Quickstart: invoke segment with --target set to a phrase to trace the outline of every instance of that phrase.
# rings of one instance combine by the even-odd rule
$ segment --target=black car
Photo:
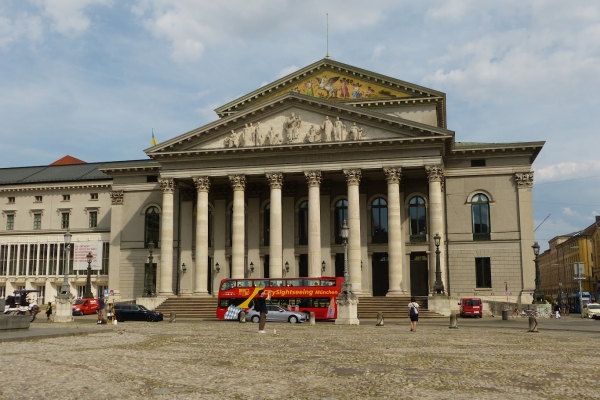
[[[163,321],[163,315],[162,313],[150,310],[141,305],[129,304],[115,304],[114,309],[115,315],[118,322],[129,321],[146,321],[150,322]]]

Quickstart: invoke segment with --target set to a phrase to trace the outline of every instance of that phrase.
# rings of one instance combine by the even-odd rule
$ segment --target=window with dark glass
[[[475,258],[476,276],[476,288],[492,288],[491,279],[491,266],[489,257],[484,257],[482,258]]]
[[[489,199],[483,194],[475,194],[472,199],[472,210],[473,232],[473,240],[490,240],[490,220]]]
[[[146,210],[145,215],[145,225],[144,246],[147,248],[149,242],[153,242],[155,247],[158,247],[159,236],[160,218],[159,210],[156,206],[151,206]]]
[[[6,230],[14,230],[14,214],[7,214],[6,217]]]
[[[42,214],[40,213],[35,213],[33,216],[33,229],[36,230],[40,230],[41,228],[41,220]]]
[[[371,225],[372,243],[387,243],[388,239],[388,208],[386,200],[382,198],[376,198],[371,205],[371,212],[372,216],[371,221]]]
[[[411,198],[409,202],[410,231],[410,242],[426,242],[427,227],[426,210],[425,200],[421,196],[416,196]]]
[[[263,224],[263,228],[264,246],[268,246],[270,243],[270,203],[264,207]]]
[[[64,212],[62,213],[61,214],[61,227],[62,229],[66,229],[69,228],[69,212]]]
[[[298,217],[299,237],[299,245],[308,245],[308,201],[303,201],[299,207]]]
[[[335,243],[338,244],[344,243],[341,234],[341,229],[343,225],[343,221],[348,221],[348,201],[344,199],[338,201],[335,206],[334,216],[335,230]]]

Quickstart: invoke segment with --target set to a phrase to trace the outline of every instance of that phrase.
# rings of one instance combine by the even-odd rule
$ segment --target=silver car
[[[301,323],[307,321],[307,315],[303,313],[299,312],[285,310],[285,309],[276,305],[267,305],[268,312],[266,318],[266,322],[278,322]],[[247,311],[246,319],[254,323],[259,323],[259,313],[253,309]]]

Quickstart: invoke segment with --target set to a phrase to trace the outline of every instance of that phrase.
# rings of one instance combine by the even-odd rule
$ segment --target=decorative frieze
[[[244,190],[246,185],[246,179],[245,175],[231,175],[228,177],[231,185],[234,191],[237,190]]]
[[[321,171],[316,171],[312,170],[314,171],[305,171],[304,173],[308,183],[309,188],[310,187],[319,187],[322,181],[322,175]]]
[[[211,183],[209,177],[207,176],[197,176],[192,178],[195,185],[197,191],[200,192],[208,192],[210,188]]]
[[[283,185],[283,174],[281,173],[268,173],[267,172],[266,177],[269,182],[270,188],[273,189],[282,189]]]
[[[430,182],[442,182],[443,178],[443,168],[439,165],[436,165],[432,166],[426,166],[425,168],[428,175],[428,178]]]
[[[112,205],[120,205],[124,204],[124,192],[125,191],[122,190],[118,191],[111,191],[109,195],[110,195]]]
[[[517,186],[519,189],[526,188],[531,188],[533,184],[534,177],[534,173],[533,172],[530,172],[526,173],[515,173],[515,181],[517,182]]]
[[[360,184],[361,176],[361,170],[359,169],[350,169],[346,170],[343,170],[343,172],[346,177],[347,183],[349,186],[352,185],[358,185]]]
[[[158,178],[158,181],[161,187],[161,190],[165,193],[173,193],[174,191],[174,180],[171,178]]]
[[[386,180],[388,184],[399,184],[401,180],[401,175],[402,175],[400,167],[384,167],[383,170],[386,177]]]

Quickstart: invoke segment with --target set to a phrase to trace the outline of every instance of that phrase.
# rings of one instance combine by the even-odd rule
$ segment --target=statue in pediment
[[[249,124],[245,124],[242,135],[243,137],[243,145],[246,146],[253,146],[254,144],[253,138],[254,128],[253,128],[251,123]]]
[[[314,125],[311,125],[307,134],[305,138],[305,141],[309,143],[317,143],[321,142],[321,136],[320,131],[316,129]]]
[[[363,132],[362,128],[358,127],[355,121],[350,129],[350,140],[360,140],[364,138],[363,136]]]
[[[341,141],[345,139],[346,135],[346,127],[343,123],[339,118],[340,117],[336,117],[336,121],[334,123],[334,140],[337,141]]]
[[[230,135],[224,139],[224,146],[230,148],[236,147],[240,147],[240,143],[239,134],[238,134],[233,130],[232,130]]]
[[[269,131],[268,134],[270,140],[270,144],[273,145],[277,145],[282,144],[282,137],[279,133],[274,130],[273,126],[271,126]]]
[[[286,118],[285,127],[286,131],[287,139],[289,143],[293,143],[298,137],[301,124],[301,120],[299,115],[296,115],[293,111],[290,117]]]
[[[325,121],[324,121],[320,128],[324,131],[325,136],[325,140],[326,142],[330,142],[332,141],[333,123],[330,121],[328,116],[327,115]]]

